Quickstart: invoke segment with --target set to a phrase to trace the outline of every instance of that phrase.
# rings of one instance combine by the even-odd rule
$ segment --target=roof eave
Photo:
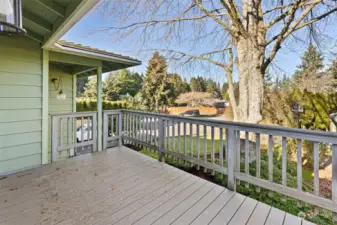
[[[143,64],[141,62],[141,61],[129,59],[126,59],[122,57],[114,56],[110,56],[98,53],[91,52],[79,49],[63,46],[57,43],[55,43],[53,48],[49,50],[59,52],[76,55],[81,56],[98,59],[104,61],[120,63],[125,64],[131,66],[135,66]]]
[[[45,42],[42,47],[42,48],[47,49],[51,49],[53,48],[55,43],[61,39],[63,35],[65,35],[72,27],[96,5],[100,1],[98,0],[82,0],[82,1],[76,8],[65,20],[51,36]]]

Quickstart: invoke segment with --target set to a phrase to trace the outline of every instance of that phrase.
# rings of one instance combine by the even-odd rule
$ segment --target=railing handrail
[[[65,116],[74,116],[72,115],[81,116],[83,115],[84,116],[92,115],[97,113],[97,111],[88,111],[84,112],[75,112],[59,113],[51,113],[48,115],[53,116],[58,116],[56,117]]]
[[[238,130],[257,133],[265,134],[269,134],[275,136],[281,136],[299,139],[307,139],[305,140],[324,142],[333,144],[337,144],[337,133],[333,132],[317,131],[295,128],[289,128],[280,126],[270,125],[265,125],[248,123],[218,120],[207,119],[198,117],[199,118],[183,117],[174,115],[162,114],[160,113],[146,112],[134,110],[127,110],[123,109],[120,111],[125,112],[138,114],[149,115],[160,118],[169,118],[169,119],[183,122],[187,122],[195,124],[211,126],[223,128],[233,128],[234,130]]]

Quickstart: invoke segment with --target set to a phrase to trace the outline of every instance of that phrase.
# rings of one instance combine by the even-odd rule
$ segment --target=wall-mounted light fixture
[[[0,0],[0,34],[26,34],[26,30],[23,28],[22,21],[22,5],[21,0]]]
[[[64,100],[66,99],[66,95],[67,94],[63,93],[62,88],[62,77],[61,75],[59,79],[55,78],[52,78],[51,81],[54,85],[55,91],[58,91],[59,90],[58,94],[57,94],[56,98],[58,99],[56,100]],[[61,83],[61,87],[60,90],[59,89]]]

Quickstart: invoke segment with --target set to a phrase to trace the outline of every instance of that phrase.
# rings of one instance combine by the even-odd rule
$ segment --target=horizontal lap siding
[[[11,36],[10,38],[6,37],[0,37],[0,174],[8,173],[39,165],[41,164],[41,151],[42,113],[42,61],[41,48],[39,44],[25,37]]]
[[[61,68],[54,64],[50,64],[49,73],[49,114],[56,113],[67,113],[73,111],[73,93],[72,88],[73,78],[71,74],[61,70]],[[55,91],[54,84],[50,82],[52,78],[58,79],[57,82],[59,81],[60,77],[62,77],[62,90],[66,95],[66,100],[57,100],[56,97],[59,91]],[[49,116],[48,143],[49,157],[48,155],[49,163],[51,160],[51,119]],[[67,141],[67,121],[65,118],[63,121],[63,141]],[[62,156],[67,156],[67,153],[63,151]],[[71,129],[71,133],[72,131],[74,129]],[[58,87],[61,88],[61,85]]]

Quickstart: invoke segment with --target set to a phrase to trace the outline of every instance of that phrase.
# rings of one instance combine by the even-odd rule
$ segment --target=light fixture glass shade
[[[24,28],[23,30],[22,23],[22,7],[21,0],[0,0],[0,34],[25,34],[26,32]]]
[[[57,100],[65,100],[66,98],[66,94],[62,92],[64,91],[61,90],[60,91],[57,95],[57,97],[56,95]]]

